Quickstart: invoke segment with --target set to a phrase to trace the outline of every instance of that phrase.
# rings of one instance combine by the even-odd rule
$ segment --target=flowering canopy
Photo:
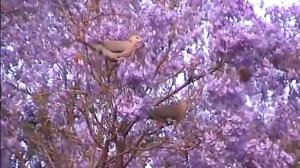
[[[12,165],[22,167],[107,167],[144,167],[148,164],[152,167],[283,167],[299,166],[300,154],[300,33],[300,3],[286,7],[276,7],[265,8],[266,14],[262,17],[255,12],[253,4],[245,0],[215,0],[211,1],[189,0],[144,1],[134,0],[92,0],[88,1],[76,0],[51,0],[11,1],[3,0],[1,4],[1,165],[5,167]],[[94,39],[126,39],[133,34],[137,34],[143,38],[145,45],[137,51],[135,57],[124,60],[115,68],[104,58],[76,40],[82,38],[88,41]],[[163,130],[156,127],[156,122],[148,119],[146,114],[156,105],[169,103],[183,98],[189,101],[188,115],[174,133],[166,124]]]

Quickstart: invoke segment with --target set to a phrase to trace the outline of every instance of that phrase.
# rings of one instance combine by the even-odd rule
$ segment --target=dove
[[[149,118],[155,120],[166,123],[168,122],[168,119],[172,119],[176,121],[175,124],[174,128],[176,128],[176,127],[180,121],[182,121],[186,116],[186,112],[188,107],[188,103],[185,101],[178,101],[180,102],[175,102],[168,105],[163,105],[154,109],[148,113]]]
[[[111,60],[114,61],[118,61],[122,60],[127,57],[129,57],[135,54],[135,51],[143,45],[142,39],[140,36],[136,35],[132,35],[128,40],[110,40],[106,39],[102,41],[98,41],[90,42],[85,45],[87,45],[91,48],[95,50],[99,53],[105,56]]]

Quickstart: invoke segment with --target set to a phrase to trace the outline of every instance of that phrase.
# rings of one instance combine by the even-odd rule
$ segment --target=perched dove
[[[135,54],[136,49],[140,48],[143,44],[142,39],[140,36],[136,35],[132,35],[128,40],[122,40],[124,41],[116,40],[109,40],[97,41],[93,42],[85,43],[86,45],[112,60],[115,61],[123,60],[124,58],[129,57]]]
[[[185,101],[179,101],[179,102],[168,104],[170,105],[163,105],[154,109],[155,110],[150,111],[149,114],[148,113],[150,119],[156,120],[162,122],[168,122],[168,119],[171,119],[176,120],[175,127],[179,124],[178,123],[186,117],[186,112],[188,107],[188,103]]]

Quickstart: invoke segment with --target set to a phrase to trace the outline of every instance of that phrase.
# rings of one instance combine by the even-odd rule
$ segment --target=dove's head
[[[142,38],[140,36],[136,35],[131,35],[133,36],[130,36],[129,40],[132,42],[142,42]]]
[[[143,47],[143,40],[140,36],[136,35],[131,35],[133,36],[130,36],[129,40],[133,43],[137,45],[137,48],[141,47],[142,45]]]

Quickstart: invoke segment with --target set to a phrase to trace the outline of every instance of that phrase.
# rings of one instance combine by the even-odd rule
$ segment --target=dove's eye
[[[141,37],[137,35],[134,35],[130,37],[130,40],[136,42],[142,41],[142,38]]]

